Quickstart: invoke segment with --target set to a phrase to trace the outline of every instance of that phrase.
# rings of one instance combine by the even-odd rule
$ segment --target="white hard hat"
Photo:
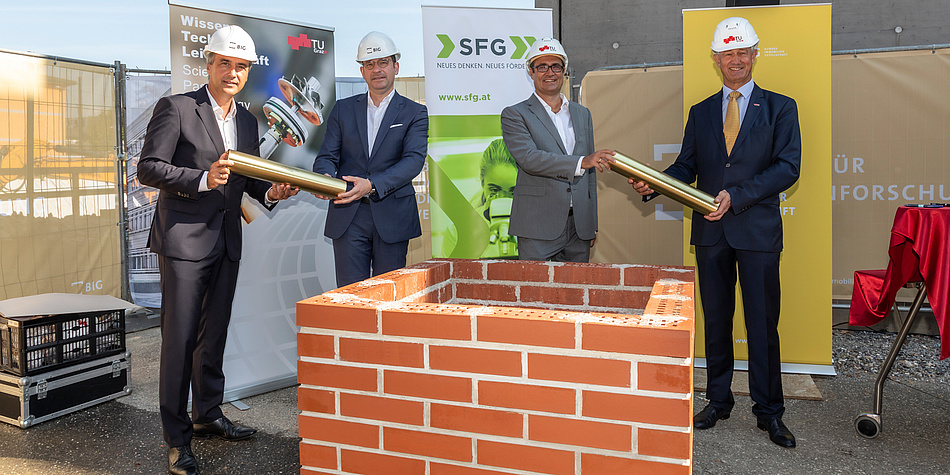
[[[555,55],[561,57],[564,63],[565,71],[568,64],[568,57],[563,47],[559,41],[550,37],[544,37],[532,43],[526,61],[526,66],[530,68],[532,63],[535,58],[546,55]]]
[[[254,43],[252,39],[248,33],[240,27],[235,25],[229,25],[215,31],[203,51],[206,56],[208,52],[246,60],[253,63],[258,60]]]
[[[356,61],[361,63],[365,61],[392,56],[395,56],[395,61],[399,60],[401,56],[392,39],[386,34],[376,31],[371,31],[360,41]]]
[[[759,43],[759,39],[749,21],[744,18],[738,17],[730,17],[719,23],[714,31],[711,49],[717,53],[729,50],[751,47],[755,47]]]

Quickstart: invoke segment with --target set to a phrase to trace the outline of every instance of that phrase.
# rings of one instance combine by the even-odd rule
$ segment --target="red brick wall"
[[[623,265],[464,260],[432,260],[298,302],[298,369],[302,474],[417,474],[421,475],[554,474],[690,473],[692,439],[693,277],[692,268]]]

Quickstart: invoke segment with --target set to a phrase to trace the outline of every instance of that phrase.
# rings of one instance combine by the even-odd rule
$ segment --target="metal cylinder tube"
[[[683,182],[667,175],[635,160],[621,153],[617,152],[614,156],[616,162],[611,164],[611,170],[617,172],[625,177],[644,182],[650,186],[653,190],[701,213],[707,215],[717,210],[718,206],[714,197]]]
[[[230,169],[234,172],[245,176],[259,179],[273,183],[287,183],[305,191],[333,198],[346,191],[347,182],[339,179],[319,174],[233,150],[229,150],[226,157],[235,163]]]

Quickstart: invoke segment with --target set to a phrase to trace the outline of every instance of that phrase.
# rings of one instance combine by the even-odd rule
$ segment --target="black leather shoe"
[[[225,440],[232,441],[243,440],[255,434],[258,430],[252,428],[233,423],[226,417],[223,416],[210,423],[197,423],[193,424],[193,436],[198,438],[217,437]]]
[[[727,409],[718,408],[708,403],[705,408],[693,417],[694,428],[702,430],[714,427],[717,421],[721,419],[725,420],[729,418],[731,414],[731,410]]]
[[[784,424],[781,418],[757,418],[757,427],[764,431],[768,431],[769,437],[772,442],[784,448],[792,448],[796,447],[796,441],[794,436],[788,428]]]
[[[196,459],[189,445],[177,447],[168,447],[167,452],[168,467],[167,469],[169,474],[178,475],[198,475],[199,471]]]

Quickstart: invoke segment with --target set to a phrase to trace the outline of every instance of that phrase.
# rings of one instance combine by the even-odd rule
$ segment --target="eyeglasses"
[[[392,64],[392,59],[389,57],[385,58],[382,58],[375,60],[366,61],[362,62],[362,67],[368,70],[373,70],[377,67],[384,69],[388,67]]]
[[[564,71],[564,67],[559,64],[550,65],[544,64],[538,64],[540,65],[533,66],[532,69],[540,73],[545,73],[549,70],[556,74],[560,74]]]

